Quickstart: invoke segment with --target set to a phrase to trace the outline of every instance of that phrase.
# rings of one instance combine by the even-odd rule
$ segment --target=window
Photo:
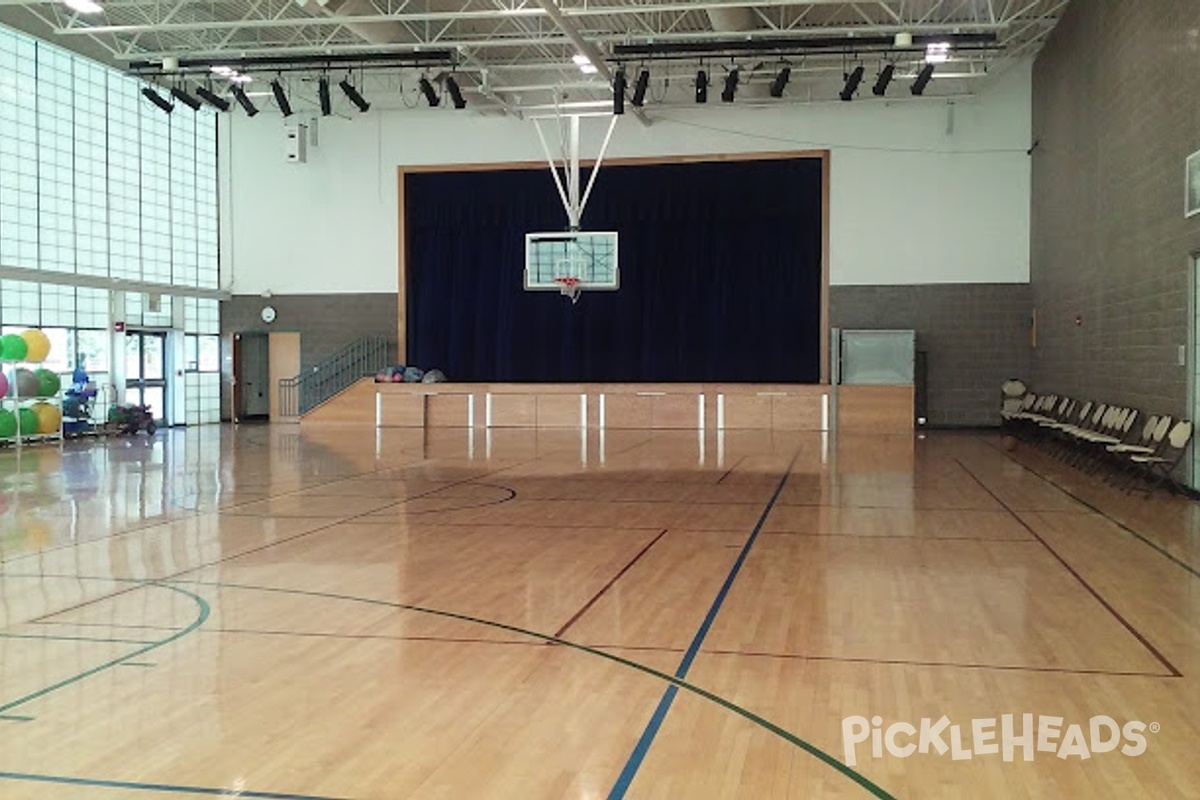
[[[199,372],[219,372],[220,368],[219,349],[219,336],[213,335],[199,336],[198,357]]]

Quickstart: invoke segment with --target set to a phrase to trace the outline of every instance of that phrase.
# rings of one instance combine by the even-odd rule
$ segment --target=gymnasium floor
[[[419,432],[352,430],[301,434],[297,428],[210,426],[145,438],[0,452],[0,791],[3,799],[171,797],[472,798],[1173,798],[1200,794],[1200,619],[1198,506],[1181,500],[1130,500],[1024,448],[1007,454],[995,437],[971,434],[823,439],[819,434],[609,431],[605,435],[523,430]],[[907,756],[858,743],[852,768],[844,752],[843,719],[880,716],[879,729],[943,717],[960,729]],[[1027,714],[1052,732],[1043,751],[1016,743],[1013,761],[986,750],[1000,741],[1001,714]],[[1089,719],[1145,724],[1142,754],[1106,751],[1107,727],[1093,743]],[[904,729],[892,744],[918,744]]]

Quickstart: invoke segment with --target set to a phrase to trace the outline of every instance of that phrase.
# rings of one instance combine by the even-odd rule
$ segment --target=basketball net
[[[573,304],[577,303],[581,292],[580,279],[576,277],[558,277],[553,280],[560,285],[560,293],[564,296],[569,298]]]

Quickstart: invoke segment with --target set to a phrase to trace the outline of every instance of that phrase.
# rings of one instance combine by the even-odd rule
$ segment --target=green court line
[[[199,610],[197,617],[189,626],[168,637],[148,644],[118,658],[113,659],[0,706],[0,714],[79,682],[87,678],[173,642],[197,630],[210,616],[210,606],[201,596],[183,589],[160,582],[109,578],[107,579],[94,579],[140,584],[144,586],[154,586],[170,590],[191,598],[196,602]],[[28,577],[8,574],[7,577]],[[83,581],[87,578],[77,578]]]
[[[414,612],[481,625],[522,635],[589,654],[656,678],[713,703],[772,733],[812,756],[862,787],[879,800],[897,800],[866,777],[815,746],[763,717],[728,700],[670,674],[608,652],[543,633],[459,613],[391,601],[327,592],[215,581],[172,579],[165,581],[144,581],[124,578],[0,573],[4,577],[39,578],[63,578],[154,585],[172,588],[174,583],[339,600]],[[192,625],[160,643],[66,681],[65,685],[167,643],[195,630],[208,617],[209,608],[202,598],[189,592],[178,590],[202,603],[202,616]],[[19,701],[23,703],[61,687],[56,685]],[[0,706],[0,714],[13,705]]]
[[[60,635],[17,634],[12,633],[0,633],[0,638],[7,639],[21,639],[72,642],[88,642],[145,645],[154,644],[153,640],[141,640]]]
[[[36,717],[21,715],[14,715],[0,714],[0,720],[9,721],[15,721],[22,722],[33,721]]]

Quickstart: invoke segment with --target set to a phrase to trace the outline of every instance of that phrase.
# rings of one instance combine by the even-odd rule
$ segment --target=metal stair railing
[[[320,361],[296,377],[279,380],[281,416],[298,417],[324,402],[362,378],[376,373],[388,365],[389,357],[395,346],[395,341],[381,337],[364,337],[349,343]]]

